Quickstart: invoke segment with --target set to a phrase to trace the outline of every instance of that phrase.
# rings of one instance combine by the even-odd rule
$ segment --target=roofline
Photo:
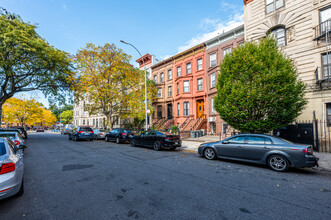
[[[205,42],[206,45],[216,40],[231,34],[237,31],[242,30],[244,31],[244,24],[243,24],[239,26],[230,30],[219,35],[206,41]]]
[[[163,60],[158,63],[155,64],[150,67],[152,69],[154,69],[167,63],[174,60],[173,56],[172,56],[168,58],[164,60]]]
[[[193,52],[195,50],[199,49],[201,47],[205,47],[206,45],[205,43],[201,43],[197,45],[184,51],[177,54],[173,56],[174,59],[178,58],[184,55],[185,54],[190,53],[188,52]]]

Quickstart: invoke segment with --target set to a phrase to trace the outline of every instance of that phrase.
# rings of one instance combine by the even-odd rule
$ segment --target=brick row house
[[[217,77],[219,73],[219,65],[225,55],[242,43],[244,39],[244,26],[242,25],[234,29],[226,32],[218,36],[175,55],[152,66],[152,79],[157,83],[158,93],[158,100],[153,103],[155,110],[153,117],[153,123],[155,127],[161,130],[169,129],[173,125],[177,125],[182,132],[187,131],[204,129],[209,134],[214,134],[226,136],[230,129],[227,125],[219,116],[213,108],[213,97],[216,96],[216,87]]]

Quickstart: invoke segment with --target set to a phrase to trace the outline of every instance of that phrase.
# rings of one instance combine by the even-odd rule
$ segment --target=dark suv
[[[132,136],[133,138],[134,134],[130,129],[118,128],[116,128],[106,134],[105,139],[106,142],[110,141],[114,141],[118,144],[122,143],[123,142],[129,142]]]
[[[82,139],[87,139],[91,141],[93,141],[94,137],[94,133],[92,129],[90,127],[86,126],[79,126],[74,128],[70,131],[69,132],[68,137],[69,135],[69,140],[73,140],[76,141]]]

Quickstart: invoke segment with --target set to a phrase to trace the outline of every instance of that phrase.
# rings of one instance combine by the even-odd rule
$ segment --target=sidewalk
[[[197,153],[199,145],[206,142],[214,142],[219,141],[219,139],[214,137],[207,138],[209,137],[205,136],[204,137],[196,138],[190,138],[182,140],[182,146],[180,149],[191,152]],[[314,155],[318,157],[319,158],[319,162],[318,160],[319,167],[314,167],[314,169],[321,170],[331,171],[331,153],[322,153],[314,152]]]

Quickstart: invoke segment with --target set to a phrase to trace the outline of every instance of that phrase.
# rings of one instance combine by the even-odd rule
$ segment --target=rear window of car
[[[2,142],[0,142],[0,156],[4,155],[6,152],[5,144]]]
[[[13,133],[0,133],[0,137],[6,137],[11,138],[15,138],[15,134]]]
[[[88,127],[83,127],[79,130],[86,131],[92,131],[92,129]]]
[[[163,136],[164,134],[158,131],[156,131],[156,134],[160,136]]]

